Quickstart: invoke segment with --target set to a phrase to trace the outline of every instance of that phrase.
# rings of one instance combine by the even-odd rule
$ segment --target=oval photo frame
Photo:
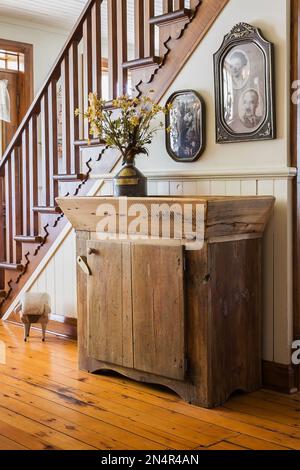
[[[273,44],[265,40],[259,29],[246,23],[239,23],[226,35],[220,48],[214,55],[215,100],[216,108],[216,139],[217,143],[247,142],[257,140],[267,140],[276,138],[275,119],[274,78],[274,59]]]
[[[172,159],[178,162],[193,162],[198,160],[204,151],[206,143],[205,124],[205,104],[203,99],[198,92],[191,90],[182,90],[172,94],[165,105],[172,105],[171,109],[169,109],[166,115],[166,148],[169,155]]]

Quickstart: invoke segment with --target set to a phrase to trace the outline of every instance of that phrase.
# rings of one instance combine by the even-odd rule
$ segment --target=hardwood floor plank
[[[187,440],[191,442],[191,447],[198,445],[209,445],[233,434],[230,431],[189,418],[179,417],[176,413],[170,412],[162,412],[161,409],[139,401],[130,399],[125,395],[113,393],[101,387],[101,377],[94,377],[97,381],[97,385],[92,388],[89,384],[88,388],[84,382],[71,379],[56,372],[44,374],[36,368],[33,370],[24,363],[12,360],[11,375],[25,378],[28,382],[32,382],[36,383],[36,379],[44,376],[44,379],[48,379],[48,386],[56,393],[63,393],[68,396],[70,400],[79,400],[89,404],[103,411],[103,419],[107,419],[105,414],[109,412],[129,418],[134,422],[141,424],[146,423],[152,427],[170,433],[176,438],[178,437]]]
[[[93,375],[77,370],[77,343],[49,334],[45,344],[41,343],[40,332],[34,330],[29,343],[24,344],[22,328],[8,323],[0,322],[0,339],[7,345],[7,363],[0,366],[0,449],[116,449],[147,449],[160,450],[164,449],[253,450],[275,450],[300,449],[299,408],[300,394],[290,397],[267,391],[261,391],[248,395],[235,396],[221,408],[209,410],[189,405],[173,393],[167,390],[132,381],[126,378],[114,375]]]
[[[29,450],[26,447],[11,440],[4,436],[0,435],[0,450]]]
[[[125,450],[129,447],[136,450],[141,449],[151,450],[152,449],[165,449],[166,447],[147,439],[102,422],[96,419],[77,412],[66,407],[53,402],[36,397],[33,400],[32,396],[22,390],[18,390],[1,382],[0,395],[1,405],[7,409],[12,410],[29,417],[40,423],[71,436],[98,449],[110,449]]]
[[[16,427],[20,430],[25,430],[34,436],[40,437],[47,441],[53,448],[64,450],[69,450],[73,449],[80,450],[96,450],[91,446],[90,446],[68,436],[68,435],[52,430],[49,426],[43,425],[36,421],[23,415],[1,406],[0,407],[0,422],[2,421],[7,424],[13,423],[14,427]]]
[[[190,431],[192,425],[190,421],[186,425],[185,422],[187,420],[177,415],[178,427],[174,421],[174,408],[171,417],[160,406],[165,406],[164,402],[159,404],[159,410],[152,404],[142,402],[137,403],[135,399],[132,399],[127,396],[126,401],[126,413],[137,408],[139,412],[135,414],[135,419],[144,421],[147,415],[151,415],[150,422],[155,426],[159,426],[161,422],[161,418],[163,418],[163,427],[167,424],[172,427],[175,436],[179,429],[183,436],[182,432],[186,433],[191,442],[207,445],[209,442],[203,442],[203,436],[201,436],[202,442],[199,441],[199,430],[205,436],[211,433],[211,428],[212,424],[208,425],[202,422],[202,416],[200,421],[195,420],[195,424],[197,431],[197,436]],[[110,400],[109,407],[110,410],[117,408],[116,413],[120,412],[117,403],[124,402],[124,398],[121,393],[117,394],[111,391],[103,390],[103,385],[99,377],[88,376],[98,380],[98,384],[90,384],[87,386],[86,382],[77,381],[55,371],[55,380],[59,380],[60,383],[66,386],[71,387],[71,391],[76,392],[77,386],[81,390],[86,391],[93,394],[93,404],[100,393],[102,401],[96,405],[103,408],[103,396]],[[213,428],[213,439],[218,440],[226,438],[226,435],[231,432],[223,430],[223,433],[219,427],[216,433]],[[267,430],[275,428],[268,423],[265,426]],[[278,435],[275,441],[280,444],[282,437]],[[300,441],[292,444],[298,448]],[[289,435],[288,429],[283,429],[284,432]],[[35,363],[35,372],[37,367],[37,360]],[[295,432],[299,437],[299,431]],[[115,398],[112,403],[111,398]],[[140,414],[142,410],[145,414]],[[48,371],[47,376],[51,375]],[[28,366],[23,366],[23,368]],[[194,408],[198,410],[195,406]]]
[[[245,435],[240,434],[240,435],[228,439],[228,442],[244,447],[250,450],[291,450],[287,447],[281,446],[276,444],[270,443],[264,440]]]
[[[215,441],[220,441],[226,432],[224,428],[226,427],[230,436],[232,431],[244,432],[245,426],[254,437],[261,437],[263,429],[258,426],[247,427],[245,424],[234,421],[230,419],[228,425],[226,420],[218,416],[218,419],[213,419],[208,423],[206,416],[207,412],[213,414],[215,410],[211,411],[205,410],[195,407],[188,407],[185,403],[181,402],[175,403],[160,399],[159,409],[137,400],[132,400],[125,394],[125,405],[127,414],[132,406],[135,411],[135,419],[144,421],[144,419],[156,426],[160,425],[165,426],[170,416],[165,417],[166,413],[162,407],[171,408],[172,412],[171,417],[172,421],[169,425],[176,436],[179,431],[182,435],[186,435],[190,441],[200,445],[208,445],[212,443],[204,439],[210,431],[212,426],[219,425],[218,433],[213,436]],[[120,414],[119,400],[124,401],[124,397],[119,397],[117,394],[103,390],[102,385],[100,393],[103,400],[97,399],[100,383],[95,387],[89,384],[87,388],[85,382],[76,381],[56,372],[54,377],[65,385],[64,391],[71,392],[71,397],[76,398],[82,394],[81,390],[85,390],[92,395],[91,403],[95,406],[104,407],[103,396],[107,396],[110,401],[108,405],[110,410],[115,410]],[[191,414],[191,409],[193,412],[193,418],[200,414],[199,421],[195,420],[197,429],[197,435],[191,434],[191,430],[182,425],[185,421],[182,416],[177,415],[178,423],[178,428],[174,422],[177,408],[184,408],[184,413]],[[265,431],[265,439],[275,443],[283,445],[284,435],[273,433],[275,432]],[[285,444],[289,447],[299,449],[300,441],[292,438],[290,445]],[[59,391],[62,389],[62,384],[58,385],[55,388]],[[154,409],[156,411],[158,418],[153,418]],[[16,373],[17,368],[13,366],[13,373]],[[28,370],[28,366],[23,365],[22,368]],[[145,415],[140,411],[145,409]],[[29,375],[28,380],[33,380]],[[88,398],[83,396],[83,401]],[[35,372],[31,370],[32,376]],[[204,432],[200,436],[200,431]],[[100,377],[94,377],[96,380]],[[110,399],[114,396],[114,400]],[[220,428],[224,433],[220,432]],[[45,375],[49,376],[49,373]]]
[[[252,423],[256,422],[261,428],[270,430],[291,436],[296,437],[300,440],[300,430],[296,428],[300,423],[299,419],[293,424],[291,419],[286,419],[274,412],[273,413],[267,410],[262,407],[259,408],[249,404],[238,403],[234,401],[228,403],[224,405],[224,410],[232,415],[237,416],[241,419],[241,415],[243,415],[242,421]]]
[[[221,451],[228,450],[234,450],[243,451],[248,450],[247,448],[237,445],[227,441],[222,441],[212,446],[205,450],[211,451],[212,450],[217,450]]]
[[[225,408],[231,409],[255,416],[258,415],[279,424],[285,424],[289,426],[297,428],[300,424],[300,420],[299,407],[297,404],[291,405],[285,405],[277,403],[272,403],[265,400],[258,399],[252,395],[247,397],[241,397],[238,399],[233,399],[230,403],[225,405]]]
[[[47,381],[42,382],[29,383],[21,379],[3,375],[0,376],[0,388],[3,383],[11,385],[17,393],[22,395],[19,390],[30,393],[36,403],[42,404],[36,397],[40,397],[45,398],[45,407],[50,401],[50,406],[57,403],[69,409],[94,418],[94,420],[103,420],[105,415],[111,424],[126,430],[131,429],[134,422],[134,434],[153,440],[157,443],[169,448],[184,449],[192,449],[194,445],[185,439],[176,438],[170,433],[164,432],[156,428],[156,429],[146,424],[140,425],[131,418],[124,417],[105,410],[100,410],[93,406],[78,400],[71,398],[63,393],[58,393],[51,390],[48,387]]]
[[[21,429],[16,427],[11,424],[6,423],[0,420],[0,434],[5,437],[29,449],[34,450],[59,450],[60,448],[55,446],[51,444],[46,440],[41,438],[35,434],[30,434],[25,428]]]
[[[145,421],[155,427],[167,431],[172,429],[173,435],[189,439],[195,444],[200,444],[207,445],[232,435],[227,430],[203,423],[191,418],[183,418],[172,412],[167,412],[150,403],[141,402],[135,399],[132,399],[125,394],[123,388],[119,389],[119,393],[112,391],[110,386],[104,384],[101,376],[90,376],[86,373],[81,381],[81,379],[76,380],[68,377],[68,371],[65,376],[60,372],[65,369],[60,366],[55,366],[54,371],[50,368],[45,375],[44,363],[38,365],[39,361],[35,359],[34,366],[31,368],[21,354],[17,360],[18,353],[14,354],[14,358],[8,352],[8,363],[12,368],[12,375],[26,371],[34,377],[38,374],[47,378],[51,378],[57,383],[56,388],[58,390],[62,389],[66,392],[71,392],[74,398],[78,398],[78,392],[81,391],[92,394],[92,405],[101,407],[106,406],[107,410],[112,410],[117,413],[125,413],[141,423]],[[90,377],[94,379],[94,384],[86,384],[85,379]],[[87,400],[87,396],[83,396],[82,401]],[[120,404],[124,408],[120,411]],[[29,380],[31,380],[31,375],[29,375]],[[116,398],[113,402],[111,398]]]

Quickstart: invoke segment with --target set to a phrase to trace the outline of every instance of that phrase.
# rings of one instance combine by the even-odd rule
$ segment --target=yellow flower
[[[97,94],[95,93],[89,93],[89,102],[91,107],[94,108],[97,106]]]
[[[139,125],[140,121],[138,117],[136,116],[132,116],[134,117],[130,118],[130,120],[129,120],[131,125],[135,127],[137,127]]]

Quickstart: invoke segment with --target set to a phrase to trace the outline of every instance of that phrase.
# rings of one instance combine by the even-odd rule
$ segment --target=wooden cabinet
[[[105,213],[105,217],[124,214],[118,207],[118,198],[64,198],[57,200],[77,231],[77,254],[80,259],[78,270],[78,323],[79,365],[83,369],[93,372],[110,369],[137,380],[162,384],[171,388],[189,402],[206,407],[211,407],[221,404],[236,390],[253,391],[261,387],[261,238],[274,204],[273,197],[245,198],[193,198],[192,203],[204,204],[203,243],[196,249],[187,249],[188,241],[185,233],[179,238],[171,229],[169,238],[161,235],[156,239],[138,240],[121,232],[121,222],[115,225],[115,233],[99,233],[99,204],[109,204],[115,211]],[[165,204],[165,208],[172,204],[186,204],[188,200],[177,198],[172,199],[158,198],[156,202]],[[148,207],[154,200],[147,198],[138,201]],[[192,215],[188,235],[194,226],[194,219]],[[127,204],[136,204],[137,199],[129,199]],[[149,225],[143,228],[146,239]],[[166,217],[162,210],[161,218]]]

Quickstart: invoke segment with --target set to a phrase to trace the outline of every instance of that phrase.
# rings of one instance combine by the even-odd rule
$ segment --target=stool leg
[[[46,329],[47,323],[43,323],[41,324],[42,328],[42,340],[44,343],[45,339]]]
[[[24,340],[26,343],[28,336],[29,338],[30,327],[30,323],[25,323],[24,326]]]

